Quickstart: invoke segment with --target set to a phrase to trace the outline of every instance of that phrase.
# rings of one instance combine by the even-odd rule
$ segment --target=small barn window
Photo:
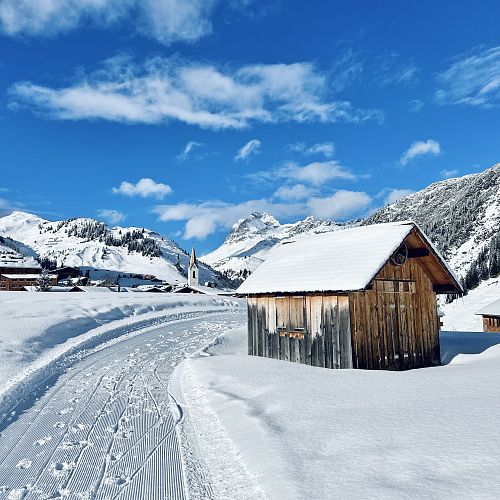
[[[416,293],[416,281],[388,280],[374,280],[374,288],[377,292],[388,293]]]
[[[276,325],[278,330],[286,330],[288,325],[288,318],[289,314],[288,299],[287,297],[276,297]]]
[[[302,296],[296,296],[291,298],[290,303],[290,327],[291,331],[303,331],[305,328],[304,316],[304,312],[305,298]]]

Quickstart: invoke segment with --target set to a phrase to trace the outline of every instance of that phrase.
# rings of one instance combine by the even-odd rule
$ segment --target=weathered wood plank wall
[[[358,368],[375,369],[390,369],[397,370],[436,365],[440,363],[439,329],[435,294],[431,281],[415,260],[410,259],[402,267],[387,263],[374,279],[372,290],[349,293],[352,328],[353,366]]]
[[[279,297],[265,296],[248,298],[248,323],[249,327],[248,344],[248,354],[304,363],[320,367],[337,368],[347,368],[352,366],[349,300],[347,296],[308,295]]]
[[[483,331],[485,332],[496,333],[500,333],[500,317],[492,316],[483,316]]]

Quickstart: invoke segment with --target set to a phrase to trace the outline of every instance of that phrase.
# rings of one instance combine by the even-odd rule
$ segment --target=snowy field
[[[132,498],[136,499],[185,498],[186,486],[178,444],[176,426],[182,415],[182,409],[175,404],[167,389],[170,375],[178,363],[228,329],[244,322],[242,304],[232,300],[199,296],[159,296],[155,294],[136,297],[108,296],[99,298],[77,295],[61,299],[62,294],[29,294],[4,292],[1,307],[5,320],[2,326],[2,360],[10,363],[2,370],[10,375],[8,390],[4,389],[3,409],[0,413],[0,498]],[[37,361],[31,364],[28,357]],[[21,355],[26,349],[27,357]]]
[[[193,444],[206,467],[202,477],[210,483],[214,498],[330,499],[337,498],[417,499],[500,498],[500,435],[498,428],[500,417],[500,344],[500,335],[477,333],[443,333],[441,339],[444,366],[403,372],[343,370],[334,371],[275,360],[246,356],[246,338],[244,329],[227,336],[200,356],[184,361],[176,371],[172,387],[187,416],[182,425],[192,452]]]

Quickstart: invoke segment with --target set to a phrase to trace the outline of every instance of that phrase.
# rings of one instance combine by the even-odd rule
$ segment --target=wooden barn
[[[443,258],[414,222],[402,222],[359,227],[306,237],[281,244],[273,249],[268,258],[237,290],[248,299],[248,354],[304,363],[321,367],[401,370],[440,364],[439,323],[436,299],[438,293],[462,293],[461,286]]]
[[[483,308],[477,314],[482,316],[483,324],[483,331],[493,333],[500,333],[500,300],[496,300]]]

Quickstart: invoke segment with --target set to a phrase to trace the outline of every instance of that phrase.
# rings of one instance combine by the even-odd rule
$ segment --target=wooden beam
[[[460,292],[457,291],[453,286],[449,285],[438,285],[434,284],[433,287],[434,292],[439,293],[459,294]]]
[[[429,250],[424,248],[415,248],[411,249],[408,249],[408,258],[416,258],[429,256],[430,254]]]

